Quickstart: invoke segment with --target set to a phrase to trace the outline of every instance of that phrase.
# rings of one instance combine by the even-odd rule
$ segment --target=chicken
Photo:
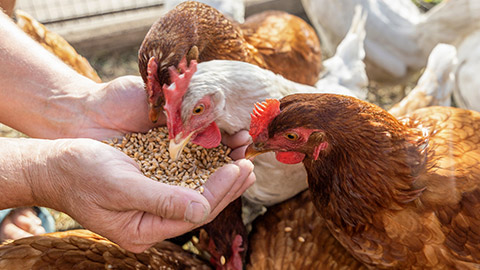
[[[477,210],[480,205],[480,150],[479,146],[480,113],[451,107],[429,107],[417,110],[408,116],[398,120],[379,107],[351,97],[331,94],[296,94],[285,97],[280,101],[271,99],[259,104],[253,114],[250,132],[254,142],[245,150],[248,158],[267,151],[274,151],[278,160],[289,164],[303,162],[308,174],[308,182],[314,204],[330,231],[348,251],[360,261],[372,268],[417,269],[478,269],[480,265],[480,214]]]
[[[139,71],[145,83],[150,107],[150,119],[155,122],[164,104],[162,89],[163,84],[170,84],[168,70],[169,66],[177,66],[182,58],[186,57],[188,61],[195,59],[199,62],[217,59],[236,60],[252,63],[282,75],[291,80],[312,85],[317,81],[322,67],[320,45],[314,29],[301,19],[295,16],[279,11],[273,11],[257,14],[247,19],[245,23],[240,25],[227,19],[224,15],[207,5],[197,2],[189,1],[180,4],[159,19],[154,23],[145,37],[139,50]]]
[[[437,105],[442,106],[450,106],[452,93],[455,87],[455,72],[458,62],[456,49],[454,46],[445,44],[439,44],[432,50],[426,67],[421,78],[419,79],[416,87],[401,101],[393,106],[389,111],[389,113],[396,117],[403,116],[420,108]]]
[[[20,239],[0,246],[0,269],[18,270],[22,269],[86,269],[90,270],[97,269],[210,269],[209,265],[196,258],[192,254],[173,244],[165,241],[161,242],[141,253],[137,254],[127,251],[105,238],[87,230],[73,230],[75,231],[58,232]]]
[[[250,238],[249,255],[250,261],[246,269],[250,270],[291,269],[320,269],[325,270],[346,269],[351,270],[368,269],[357,260],[334,238],[325,225],[324,219],[317,214],[310,195],[310,191],[304,191],[296,196],[270,208],[268,212],[254,221]]]
[[[18,26],[33,39],[43,46],[46,49],[55,55],[61,60],[79,73],[96,82],[101,82],[100,78],[96,72],[85,58],[78,54],[74,48],[66,41],[62,37],[55,33],[50,31],[26,12],[16,9],[15,14]]]
[[[455,103],[458,106],[465,109],[480,111],[480,95],[478,90],[480,86],[480,79],[477,74],[479,69],[480,51],[478,45],[480,41],[480,29],[467,37],[458,47],[458,60],[459,64],[455,71],[456,79],[456,83],[453,95]]]
[[[310,20],[318,32],[323,45],[327,52],[332,52],[347,31],[350,24],[354,8],[357,4],[361,5],[368,14],[366,25],[366,37],[365,44],[367,72],[370,79],[381,82],[394,83],[402,82],[408,79],[410,75],[424,67],[431,50],[439,43],[444,43],[456,45],[467,35],[476,29],[480,29],[480,2],[469,0],[444,1],[425,13],[421,13],[411,0],[399,0],[395,1],[381,0],[342,0],[338,1],[322,0],[301,0],[304,8]]]
[[[210,6],[218,10],[228,18],[234,19],[236,22],[243,23],[245,19],[245,5],[244,0],[197,0],[197,2],[201,2]],[[164,4],[166,10],[170,10],[182,2],[185,2],[185,0],[165,0]]]
[[[202,227],[199,235],[200,240],[195,246],[202,251],[206,251],[210,257],[209,262],[218,270],[243,270],[243,263],[246,258],[245,246],[248,246],[248,232],[242,220],[241,212],[242,204],[241,199],[236,199],[231,203],[210,223]]]

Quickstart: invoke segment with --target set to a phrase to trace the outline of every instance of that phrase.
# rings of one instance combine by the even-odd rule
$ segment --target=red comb
[[[147,84],[146,91],[147,89],[148,99],[149,103],[153,105],[157,102],[158,98],[162,93],[162,89],[159,84],[158,81],[158,77],[157,72],[158,66],[155,57],[151,57],[148,62],[147,67]]]
[[[170,86],[163,84],[163,92],[165,99],[165,103],[164,108],[167,112],[167,116],[175,118],[173,119],[167,119],[167,124],[171,134],[170,126],[175,123],[171,122],[180,120],[180,109],[184,94],[187,92],[188,86],[193,75],[197,69],[197,62],[194,60],[191,61],[189,66],[187,68],[186,58],[184,57],[180,62],[178,66],[181,72],[181,74],[177,72],[177,69],[173,66],[169,67],[170,79],[172,83]],[[174,86],[171,85],[174,83]]]
[[[267,99],[263,102],[257,102],[251,114],[251,121],[249,133],[253,139],[257,138],[259,135],[266,131],[268,125],[280,112],[280,102],[276,99]]]

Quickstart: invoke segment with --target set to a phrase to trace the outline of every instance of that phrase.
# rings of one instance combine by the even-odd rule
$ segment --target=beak
[[[263,147],[263,143],[251,143],[247,148],[245,152],[245,158],[251,160],[255,159],[253,158],[263,153],[269,152],[269,150],[264,150]]]
[[[158,108],[153,107],[155,106],[150,105],[149,114],[149,120],[150,118],[151,122],[156,123],[159,117],[160,109]]]
[[[182,133],[178,134],[174,139],[170,140],[169,146],[169,150],[170,158],[175,161],[181,155],[182,151],[185,146],[190,140],[190,139],[194,133],[195,132],[191,132],[188,136],[179,142],[177,144],[177,138],[180,138],[182,135]]]

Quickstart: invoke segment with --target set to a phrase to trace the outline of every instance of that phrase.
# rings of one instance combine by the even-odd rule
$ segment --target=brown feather
[[[308,172],[309,188],[312,192],[316,208],[326,220],[327,226],[335,237],[359,260],[375,268],[416,269],[478,269],[480,265],[480,228],[480,212],[476,211],[480,206],[480,148],[477,144],[480,140],[480,113],[461,109],[442,107],[431,107],[418,110],[399,121],[377,106],[349,97],[325,94],[311,95],[301,94],[286,97],[281,100],[281,113],[269,124],[269,137],[294,127],[305,127],[323,130],[329,146],[316,161],[311,158],[313,150],[309,144],[298,150],[307,154],[304,164]]]
[[[164,241],[157,244],[142,253],[136,254],[125,250],[105,238],[86,230],[73,230],[75,231],[59,232],[19,239],[0,246],[0,269],[114,269],[211,269],[207,264],[201,261],[174,244]]]
[[[324,219],[316,213],[309,191],[305,191],[293,198],[270,208],[265,215],[257,219],[253,224],[253,229],[251,233],[249,252],[250,262],[246,268],[250,270],[273,269],[321,269],[325,270],[344,269],[368,269],[358,261],[334,238],[325,225]]]

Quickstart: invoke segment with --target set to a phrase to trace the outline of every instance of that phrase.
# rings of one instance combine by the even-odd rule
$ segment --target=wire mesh
[[[45,24],[62,22],[66,21],[117,13],[134,10],[149,8],[162,5],[163,0],[86,0],[82,1],[76,0],[17,0],[17,4],[16,7],[25,11],[30,14],[39,21]]]

